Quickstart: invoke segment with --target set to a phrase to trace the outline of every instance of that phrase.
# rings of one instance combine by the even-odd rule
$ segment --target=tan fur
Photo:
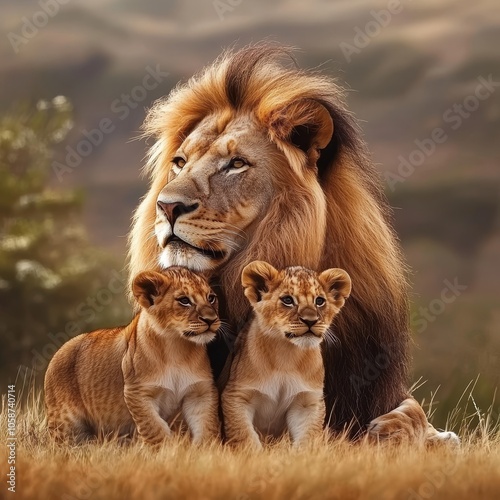
[[[460,441],[457,435],[453,432],[439,431],[430,424],[421,406],[415,399],[410,397],[405,400],[394,410],[371,421],[368,426],[367,439],[372,442],[411,443],[430,447],[443,444],[459,445]]]
[[[279,269],[297,264],[315,270],[336,267],[346,269],[355,284],[351,297],[335,326],[340,345],[325,347],[327,423],[337,430],[350,428],[353,436],[365,430],[371,420],[394,409],[408,397],[407,378],[409,363],[409,313],[405,267],[390,222],[391,215],[376,170],[369,159],[358,126],[345,106],[342,89],[328,77],[280,63],[291,51],[276,46],[261,44],[235,52],[226,52],[213,64],[155,104],[145,121],[145,132],[156,139],[146,169],[151,181],[150,189],[135,213],[130,239],[129,263],[131,276],[147,268],[159,269],[175,264],[212,272],[224,295],[224,306],[235,333],[245,323],[250,309],[239,286],[241,271],[248,262],[263,259]],[[188,210],[178,210],[174,225],[157,207],[158,201],[182,203]],[[222,367],[228,351],[224,344],[211,344],[211,362],[216,372]],[[242,157],[247,164],[237,169],[229,167],[233,157]],[[173,163],[180,154],[182,158],[182,169]],[[170,240],[174,234],[183,241]],[[421,428],[419,419],[414,425]]]
[[[325,404],[323,396],[324,368],[320,345],[324,338],[332,335],[329,329],[334,317],[338,314],[351,290],[351,281],[346,272],[339,269],[330,269],[319,274],[301,267],[293,267],[278,271],[268,263],[257,261],[245,266],[242,275],[242,282],[246,296],[253,307],[254,314],[247,333],[242,337],[230,371],[229,380],[221,396],[225,434],[230,444],[261,448],[260,435],[278,437],[287,429],[294,445],[302,445],[322,433],[325,417]],[[317,299],[325,302],[320,305],[316,304]]]
[[[142,309],[127,327],[99,330],[73,338],[58,351],[49,365],[45,379],[45,398],[49,429],[56,439],[77,441],[94,436],[131,436],[136,433],[147,443],[159,444],[171,435],[170,424],[180,412],[187,425],[195,443],[218,436],[218,395],[213,381],[205,344],[214,338],[220,323],[217,313],[217,299],[204,279],[185,269],[171,268],[164,275],[154,272],[142,272],[133,280],[133,292]],[[192,305],[184,306],[179,302],[187,297]]]

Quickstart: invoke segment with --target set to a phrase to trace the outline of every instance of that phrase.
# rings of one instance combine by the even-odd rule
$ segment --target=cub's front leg
[[[202,442],[217,438],[219,434],[218,399],[218,393],[212,381],[202,381],[192,385],[183,400],[182,408],[183,416],[187,423],[193,439],[193,443],[198,444]]]
[[[322,392],[308,392],[302,392],[296,395],[287,412],[286,419],[288,430],[294,446],[299,446],[303,445],[322,434],[326,410]]]
[[[147,443],[155,445],[159,444],[171,436],[172,432],[169,426],[161,417],[158,412],[158,404],[156,401],[162,388],[149,385],[129,383],[126,382],[124,389],[124,399],[129,411],[136,426],[139,436]]]
[[[222,393],[222,407],[224,422],[224,428],[226,437],[229,443],[235,445],[248,446],[257,449],[262,449],[262,444],[253,424],[255,412],[255,401],[256,391],[252,389],[234,388],[229,387]]]

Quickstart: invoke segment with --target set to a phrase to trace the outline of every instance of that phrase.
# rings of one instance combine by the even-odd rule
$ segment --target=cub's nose
[[[206,323],[209,327],[214,323],[215,323],[218,317],[216,312],[211,308],[207,307],[203,307],[198,312],[199,316],[198,317],[199,321]]]
[[[207,315],[203,316],[201,316],[200,315],[199,320],[205,323],[210,327],[217,319],[217,316],[213,316],[207,317]]]
[[[310,328],[316,324],[318,320],[316,319],[308,319],[301,317],[299,319]]]
[[[187,205],[182,202],[166,202],[158,199],[157,203],[158,211],[163,213],[166,217],[172,227],[175,222],[180,215],[192,212],[196,210],[200,206],[196,203],[191,205]]]

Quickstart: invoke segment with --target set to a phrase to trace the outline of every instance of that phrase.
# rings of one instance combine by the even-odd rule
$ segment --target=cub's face
[[[199,344],[206,344],[215,338],[216,333],[220,326],[217,297],[204,278],[184,268],[178,267],[173,267],[165,270],[163,274],[151,271],[142,272],[135,278],[132,287],[134,295],[141,306],[158,327],[168,334],[172,333]]]
[[[340,311],[351,291],[351,281],[349,275],[341,269],[329,269],[319,274],[302,267],[290,267],[280,271],[262,261],[254,261],[243,269],[242,282],[246,296],[252,305],[259,325],[264,332],[286,340],[304,349],[318,347],[327,334],[334,317]]]

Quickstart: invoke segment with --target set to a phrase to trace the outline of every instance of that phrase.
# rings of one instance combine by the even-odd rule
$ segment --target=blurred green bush
[[[46,364],[57,347],[70,337],[98,326],[113,325],[128,319],[130,313],[124,297],[123,263],[92,247],[80,219],[84,196],[80,191],[68,189],[56,189],[49,184],[54,147],[65,138],[73,123],[71,104],[61,95],[50,101],[41,101],[35,108],[25,105],[15,107],[0,119],[0,312],[2,319],[0,323],[0,378],[11,380],[19,371],[19,366],[35,370],[36,375],[43,375]]]

